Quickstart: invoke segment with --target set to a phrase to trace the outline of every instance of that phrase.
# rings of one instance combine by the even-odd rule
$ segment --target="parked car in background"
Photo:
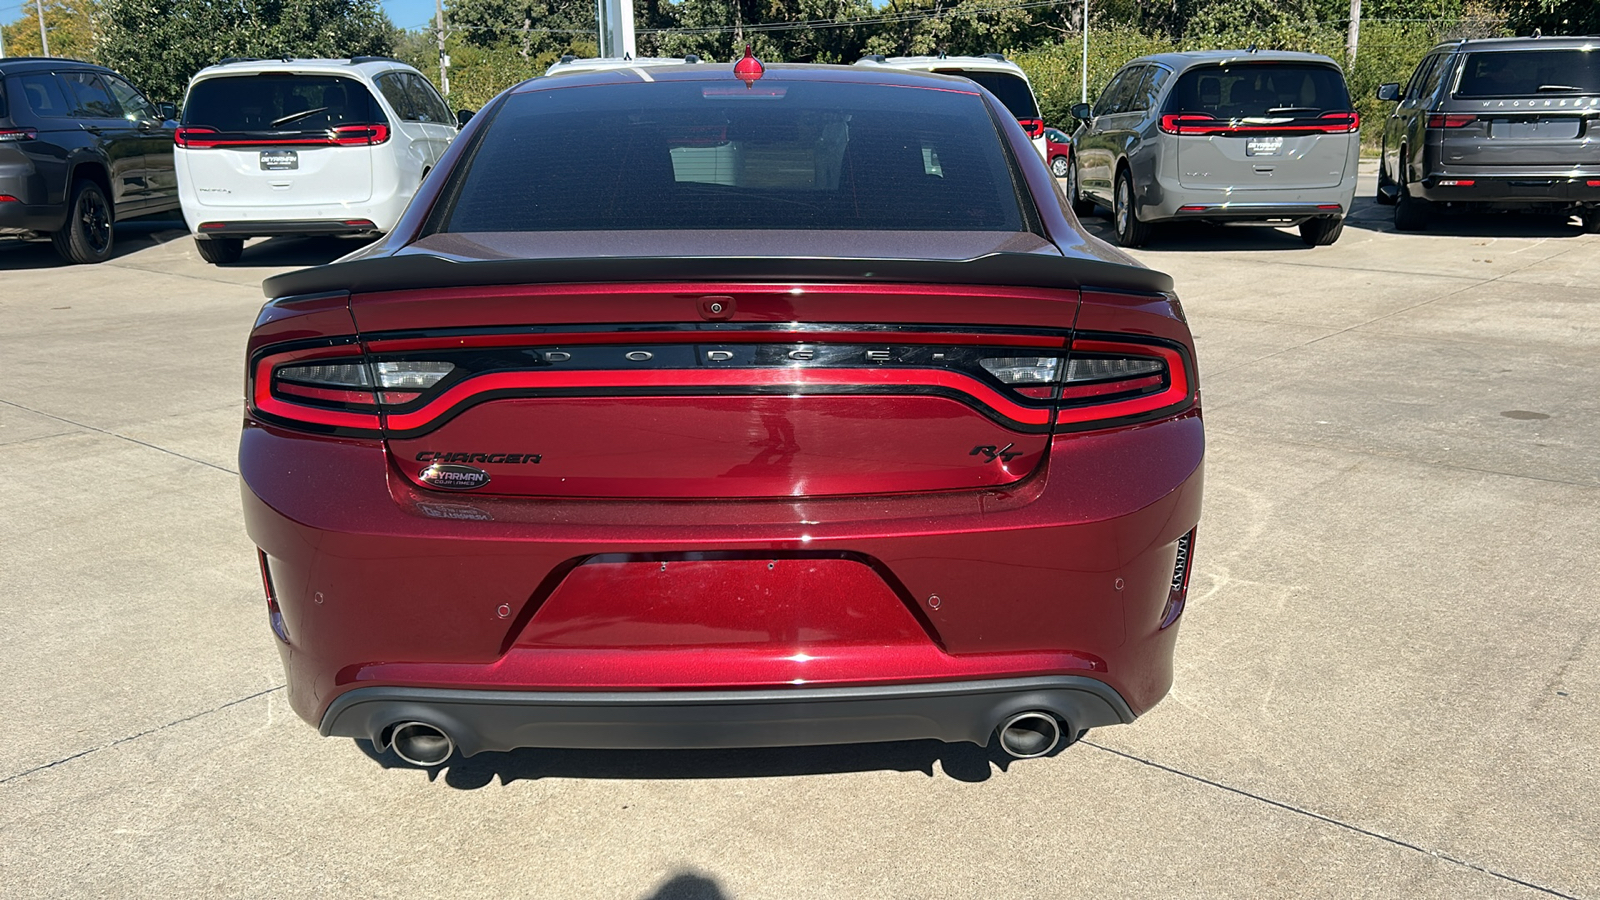
[[[1071,144],[1071,139],[1067,134],[1056,128],[1046,127],[1044,131],[1044,135],[1046,146],[1046,159],[1053,175],[1058,178],[1068,177],[1072,151]]]
[[[1399,83],[1381,85],[1377,97],[1398,104],[1384,124],[1377,201],[1394,205],[1394,224],[1400,230],[1424,229],[1435,206],[1490,210],[1531,210],[1578,214],[1587,232],[1600,233],[1600,50],[1594,38],[1538,38],[1451,41],[1438,45],[1424,57],[1403,89]]]
[[[1046,155],[1043,120],[1030,81],[1022,68],[997,52],[980,56],[945,56],[887,57],[876,54],[862,57],[855,65],[884,67],[965,77],[976,82],[997,96],[1027,133],[1042,158]]]
[[[184,217],[203,259],[217,264],[237,261],[248,237],[282,235],[350,235],[383,233],[392,228],[423,179],[450,145],[458,130],[457,119],[425,76],[411,67],[387,57],[326,60],[228,60],[199,72],[190,83],[176,140],[179,190]]]
[[[1149,239],[1152,223],[1189,220],[1220,224],[1297,225],[1305,243],[1315,246],[1336,242],[1354,199],[1359,158],[1359,117],[1353,108],[1343,73],[1334,59],[1314,54],[1249,50],[1158,54],[1133,60],[1114,75],[1094,105],[1078,104],[1072,112],[1081,122],[1073,137],[1074,155],[1066,192],[1081,215],[1096,202],[1112,210],[1115,234],[1123,246],[1137,246]]]
[[[1086,234],[1061,208],[1057,185],[995,97],[963,79],[886,68],[775,65],[740,63],[581,72],[531,80],[502,93],[474,119],[387,237],[334,264],[274,276],[248,346],[246,419],[240,450],[245,522],[261,563],[267,619],[286,669],[288,703],[323,734],[357,738],[419,766],[514,747],[660,748],[800,745],[931,738],[988,744],[1018,757],[1046,755],[1092,727],[1134,720],[1168,692],[1200,508],[1204,443],[1193,341],[1169,279]],[[714,170],[697,151],[723,145],[739,166]]]
[[[106,67],[60,58],[0,58],[0,236],[49,236],[59,255],[73,263],[101,262],[112,254],[115,221],[170,212],[179,206],[172,145],[175,109],[171,104],[153,104],[127,79]]]
[[[568,54],[561,57],[547,68],[545,75],[604,70],[623,68],[652,68],[666,66],[694,65],[702,62],[701,58],[694,54],[688,54],[682,57],[607,57],[585,58]]]

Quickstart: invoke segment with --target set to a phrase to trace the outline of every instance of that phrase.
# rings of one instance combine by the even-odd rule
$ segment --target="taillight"
[[[375,431],[379,426],[380,409],[412,403],[433,389],[456,368],[453,363],[432,361],[391,361],[369,362],[343,348],[336,350],[301,350],[262,356],[253,367],[250,392],[252,409],[277,421],[335,430]]]
[[[37,139],[37,130],[30,128],[0,128],[0,143],[17,142],[33,140]]]
[[[1168,134],[1197,136],[1212,135],[1307,134],[1345,134],[1359,131],[1360,115],[1354,111],[1326,112],[1314,119],[1296,119],[1277,122],[1262,121],[1271,117],[1225,119],[1199,114],[1166,114],[1161,117],[1158,126],[1161,131]]]
[[[1465,127],[1477,121],[1477,116],[1469,114],[1430,114],[1427,120],[1427,127],[1431,128],[1450,129]]]
[[[365,124],[363,125],[344,125],[335,127],[330,130],[330,143],[341,146],[375,145],[386,142],[390,136],[389,126],[385,124]]]
[[[1192,401],[1192,383],[1183,354],[1178,349],[1162,345],[1131,344],[1113,340],[1076,340],[1067,357],[1039,355],[985,358],[979,361],[984,370],[1026,398],[1056,400],[1056,426],[1068,430],[1105,427],[1119,420],[1143,419],[1155,414],[1174,412]]]
[[[1042,118],[1018,118],[1018,122],[1032,139],[1043,135],[1045,126]]]
[[[338,125],[323,132],[281,135],[223,134],[214,128],[203,126],[180,126],[174,133],[174,145],[188,149],[207,149],[221,147],[298,146],[365,146],[385,143],[390,138],[391,130],[387,124]]]
[[[1158,627],[1163,630],[1173,624],[1183,612],[1189,587],[1192,570],[1193,544],[1196,530],[1192,530],[1178,540],[1174,570],[1169,589],[1169,595]]]
[[[218,145],[220,134],[216,129],[202,126],[181,126],[174,131],[174,142],[176,146],[191,149],[200,149],[213,147]]]

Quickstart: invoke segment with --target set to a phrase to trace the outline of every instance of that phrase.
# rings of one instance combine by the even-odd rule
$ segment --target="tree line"
[[[1007,53],[1029,70],[1048,120],[1065,122],[1065,109],[1078,99],[1083,0],[635,0],[636,25],[640,55],[679,56],[692,53],[710,61],[728,61],[749,44],[766,61],[850,63],[864,54]],[[99,62],[124,72],[156,99],[179,101],[192,74],[225,57],[328,57],[392,54],[439,80],[437,33],[395,29],[375,0],[46,0],[43,11],[52,54]],[[1089,0],[1091,93],[1124,61],[1147,51],[1232,46],[1317,50],[1341,59],[1352,0]],[[445,0],[452,105],[475,109],[507,85],[538,75],[563,55],[592,56],[597,53],[595,0]],[[1352,81],[1400,80],[1436,40],[1502,34],[1600,34],[1600,3],[1595,0],[1361,0],[1362,44],[1351,70]],[[41,51],[38,21],[29,2],[22,17],[2,27],[6,55],[38,55]]]

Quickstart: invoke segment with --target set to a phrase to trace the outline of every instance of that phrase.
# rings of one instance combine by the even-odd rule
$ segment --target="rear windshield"
[[[1478,97],[1586,95],[1600,94],[1600,52],[1578,49],[1552,49],[1546,50],[1511,51],[1468,53],[1455,97]]]
[[[986,105],[977,94],[871,85],[816,82],[760,83],[749,89],[730,77],[728,85],[698,81],[611,85],[513,93],[496,114],[463,174],[457,174],[451,202],[434,230],[457,232],[678,229],[767,229],[993,231],[1027,231],[1010,161]]]
[[[213,77],[194,83],[184,104],[183,125],[211,127],[223,132],[303,131],[324,129],[347,124],[385,124],[386,118],[365,86],[360,81],[335,76],[272,74]]]
[[[1005,72],[969,71],[958,69],[933,69],[935,73],[965,77],[977,83],[995,95],[1016,118],[1038,118],[1039,114],[1035,99],[1027,82],[1019,76]]]
[[[1246,118],[1276,116],[1313,116],[1332,111],[1348,111],[1352,107],[1343,74],[1333,67],[1311,64],[1277,63],[1243,63],[1203,67],[1187,70],[1179,78],[1168,100],[1167,112],[1206,114],[1218,119]]]

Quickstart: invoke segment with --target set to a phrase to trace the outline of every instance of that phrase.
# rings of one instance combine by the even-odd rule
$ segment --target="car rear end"
[[[478,116],[444,164],[456,166],[367,257],[275,279],[249,345],[248,417],[241,447],[245,507],[296,712],[328,733],[402,746],[435,732],[466,753],[523,746],[638,747],[764,746],[926,738],[983,743],[1008,722],[1024,756],[1047,752],[1063,732],[1133,720],[1167,692],[1200,501],[1203,442],[1193,344],[1168,282],[1075,232],[1055,206],[1042,162],[1025,171],[988,100],[915,77],[776,65],[749,87],[721,66],[713,71],[521,87]],[[733,172],[707,170],[708,146],[741,162]]]
[[[187,225],[198,238],[237,238],[283,234],[354,234],[386,231],[397,221],[410,195],[382,174],[389,168],[379,164],[393,133],[391,123],[366,83],[352,71],[286,64],[264,68],[233,64],[202,71],[191,84],[175,139],[181,203]]]
[[[29,93],[30,85],[38,92],[49,86],[59,96],[54,77],[47,71],[34,71],[32,66],[5,67],[0,61],[0,236],[27,237],[60,229],[66,213],[62,192],[67,175],[63,149],[52,133],[62,126],[70,126],[76,131],[76,121],[58,118],[54,123],[35,114]],[[49,111],[64,115],[64,108]]]
[[[1198,219],[1220,222],[1298,222],[1316,218],[1343,219],[1353,204],[1359,158],[1359,116],[1353,109],[1343,73],[1331,59],[1305,54],[1239,54],[1191,64],[1174,79],[1160,112],[1156,137],[1162,149],[1158,170],[1159,190],[1148,193],[1139,211],[1141,219]]]
[[[977,83],[996,96],[1024,130],[1043,159],[1049,160],[1049,149],[1044,135],[1045,125],[1029,80],[1020,66],[1005,59],[1003,55],[996,53],[978,57],[899,57],[887,58],[877,55],[864,57],[857,65],[877,65],[967,78]]]
[[[1500,208],[1593,209],[1600,206],[1600,51],[1587,41],[1532,39],[1463,45],[1441,101],[1427,117],[1424,157],[1425,177],[1408,189],[1425,200],[1463,204],[1486,204]]]

